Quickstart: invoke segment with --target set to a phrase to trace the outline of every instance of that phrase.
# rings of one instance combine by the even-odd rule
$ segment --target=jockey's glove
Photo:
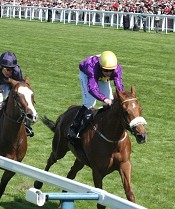
[[[105,99],[104,102],[105,103],[110,106],[112,104],[112,100],[110,99]]]

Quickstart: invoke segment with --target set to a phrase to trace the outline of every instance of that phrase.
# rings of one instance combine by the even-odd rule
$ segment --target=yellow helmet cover
[[[102,68],[109,70],[114,69],[116,68],[117,64],[117,58],[115,54],[111,51],[104,51],[100,56],[99,62]]]

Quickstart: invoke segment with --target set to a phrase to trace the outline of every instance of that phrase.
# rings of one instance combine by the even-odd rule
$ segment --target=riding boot
[[[68,133],[67,137],[68,135],[68,139],[79,139],[79,133],[81,122],[84,117],[85,112],[87,109],[84,105],[82,106],[81,107],[76,114],[74,119],[69,129]]]
[[[85,116],[82,120],[82,128],[85,129],[85,127],[89,125],[89,124],[93,119],[93,113],[91,109],[87,109],[89,110],[87,111]]]

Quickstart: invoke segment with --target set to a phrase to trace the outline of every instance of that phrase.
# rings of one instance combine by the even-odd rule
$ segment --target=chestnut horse
[[[45,170],[48,171],[52,165],[65,156],[70,149],[75,155],[76,159],[66,178],[73,179],[76,177],[77,172],[81,170],[85,165],[89,166],[92,170],[93,179],[95,187],[102,189],[102,181],[105,176],[116,170],[118,171],[121,177],[126,196],[128,200],[135,202],[135,197],[131,187],[131,163],[130,159],[131,149],[131,142],[127,130],[131,132],[135,137],[138,143],[144,143],[147,139],[147,133],[144,126],[146,123],[145,119],[141,115],[142,109],[138,100],[136,97],[136,91],[134,86],[131,87],[131,92],[119,92],[117,89],[114,95],[113,103],[110,107],[95,111],[93,119],[81,133],[80,132],[82,152],[74,147],[71,142],[67,138],[68,130],[79,107],[75,106],[70,108],[59,117],[55,123],[46,117],[42,119],[44,124],[50,128],[54,133],[52,145],[52,151],[46,165]],[[43,183],[35,180],[34,187],[39,189],[42,187]],[[106,207],[97,203],[97,209],[103,209]]]
[[[8,78],[8,82],[11,87],[10,93],[8,97],[7,105],[0,119],[0,155],[8,158],[13,160],[21,162],[26,155],[27,147],[27,138],[26,131],[24,123],[26,120],[31,124],[35,123],[37,119],[37,113],[34,107],[34,94],[29,84],[29,78],[26,76],[25,81],[21,82]],[[7,185],[10,180],[16,173],[6,170],[5,170],[2,176],[0,183],[0,199],[3,194]]]

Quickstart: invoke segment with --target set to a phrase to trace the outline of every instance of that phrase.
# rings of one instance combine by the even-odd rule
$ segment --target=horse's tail
[[[56,123],[49,119],[45,116],[41,116],[41,121],[53,132],[55,132],[56,127]]]

